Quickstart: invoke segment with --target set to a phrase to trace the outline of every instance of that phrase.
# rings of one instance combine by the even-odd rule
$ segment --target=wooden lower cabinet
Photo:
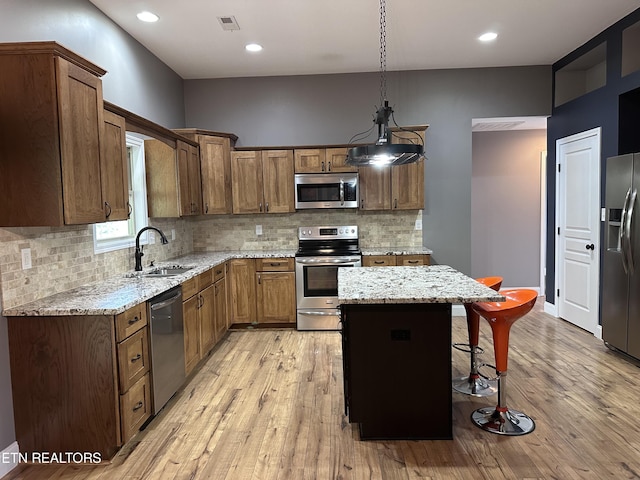
[[[226,265],[219,265],[183,283],[183,309],[185,360],[185,371],[188,376],[201,360],[206,357],[227,330],[225,274]]]
[[[255,259],[232,259],[230,262],[230,297],[229,301],[230,313],[230,319],[232,323],[251,323],[256,321],[256,301],[255,278],[256,267],[255,266]]]
[[[111,458],[123,443],[130,439],[151,415],[150,377],[146,302],[117,315],[26,317],[8,317],[9,354],[11,370],[16,439],[22,453],[43,452],[99,452],[104,460]]]
[[[296,319],[295,276],[293,258],[260,258],[256,259],[234,259],[230,261],[230,295],[231,323],[295,323]]]
[[[430,254],[410,254],[408,255],[363,255],[362,260],[362,267],[381,266],[411,266],[430,265]]]

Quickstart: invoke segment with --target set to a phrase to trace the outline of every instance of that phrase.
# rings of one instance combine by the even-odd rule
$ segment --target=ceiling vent
[[[511,130],[516,128],[516,127],[525,123],[524,121],[507,121],[503,122],[479,122],[474,124],[471,131],[498,131]]]
[[[224,16],[222,17],[217,17],[223,29],[224,30],[231,31],[236,30],[240,30],[240,28],[234,16]]]

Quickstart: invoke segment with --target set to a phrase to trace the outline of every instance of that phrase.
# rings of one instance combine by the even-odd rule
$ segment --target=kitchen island
[[[351,423],[359,423],[360,439],[452,439],[451,338],[451,303],[467,303],[481,301],[501,301],[505,298],[493,290],[448,266],[437,266],[404,267],[340,268],[338,274],[338,294],[342,317],[345,408]]]

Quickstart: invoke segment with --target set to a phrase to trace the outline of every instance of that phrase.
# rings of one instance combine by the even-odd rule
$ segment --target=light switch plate
[[[415,230],[422,230],[422,220],[420,219],[416,219],[415,222]]]
[[[32,268],[32,263],[31,252],[30,248],[23,248],[25,249],[21,249],[22,265],[22,269],[24,270]]]
[[[263,233],[262,225],[256,225],[256,235],[262,235]]]
[[[176,234],[175,229],[172,229],[171,232],[171,240],[175,240],[176,236]]]

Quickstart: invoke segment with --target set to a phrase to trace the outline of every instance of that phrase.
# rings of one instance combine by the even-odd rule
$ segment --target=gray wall
[[[55,41],[93,62],[109,72],[103,77],[103,93],[104,99],[168,128],[184,127],[183,81],[180,77],[107,17],[87,0],[0,0],[0,42],[45,41]]]
[[[424,245],[434,249],[434,261],[450,265],[466,273],[471,274],[471,203],[472,145],[471,118],[510,116],[549,115],[551,110],[551,68],[547,66],[528,67],[390,72],[388,76],[388,98],[396,113],[396,120],[400,125],[431,124],[426,134],[425,205],[423,220]],[[185,108],[186,122],[189,126],[236,133],[239,137],[238,145],[252,146],[347,143],[351,136],[370,127],[375,107],[379,102],[379,75],[375,73],[361,74],[195,80],[185,80]]]
[[[87,0],[0,0],[0,42],[43,41],[54,40],[84,57],[108,71],[103,78],[103,90],[105,99],[168,128],[184,126],[183,83],[181,78],[104,15]],[[0,452],[15,441],[7,337],[7,323],[5,318],[0,317]]]
[[[480,132],[473,133],[471,244],[472,267],[471,271],[472,277],[480,277],[498,275],[504,278],[503,287],[540,287],[541,203],[541,152],[546,151],[546,130],[523,130],[517,131]]]

